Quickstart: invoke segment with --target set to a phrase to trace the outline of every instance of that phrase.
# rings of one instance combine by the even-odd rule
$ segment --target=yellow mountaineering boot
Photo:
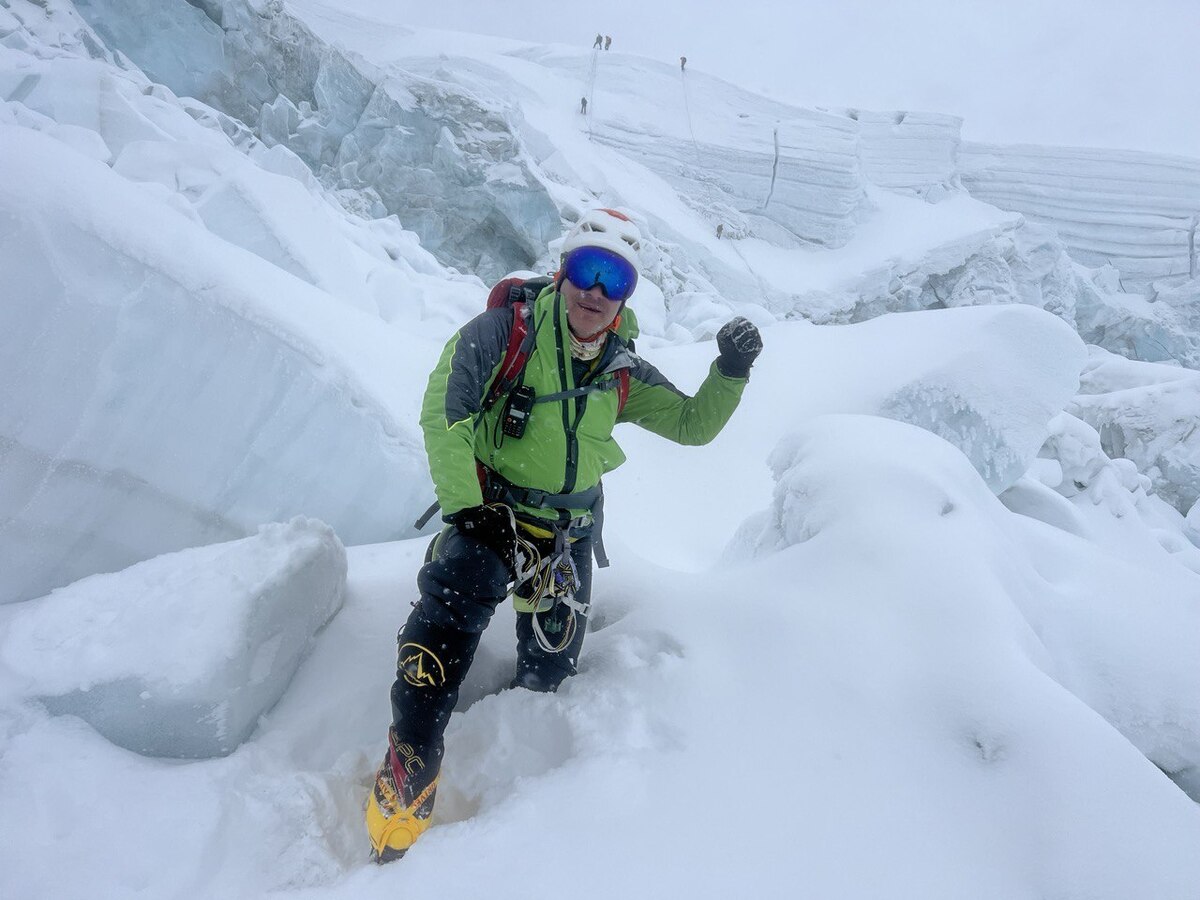
[[[374,787],[369,796],[366,812],[366,823],[372,846],[372,859],[381,864],[400,858],[429,826],[434,805],[440,759],[427,761],[415,752],[413,747],[399,739],[394,729],[389,729],[388,750],[378,772]]]

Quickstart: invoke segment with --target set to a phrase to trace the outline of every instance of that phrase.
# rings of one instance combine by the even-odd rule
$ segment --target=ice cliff
[[[408,527],[396,511],[416,509],[430,490],[414,421],[416,398],[403,392],[397,362],[435,352],[402,333],[372,327],[363,315],[275,266],[212,235],[182,212],[164,207],[157,195],[31,128],[0,127],[0,149],[7,175],[0,183],[0,265],[7,274],[9,297],[0,310],[6,372],[0,392],[0,496],[5,497],[0,594],[4,601],[33,597],[87,574],[118,568],[169,550],[242,536],[260,524],[303,512],[323,517],[349,542],[378,539]],[[356,346],[353,358],[337,347]]]
[[[213,0],[191,3],[180,0],[86,0],[75,5],[109,47],[128,56],[154,81],[209,104],[245,124],[269,146],[282,145],[295,152],[327,187],[350,196],[349,204],[376,218],[395,213],[444,262],[494,280],[512,269],[528,267],[543,254],[546,242],[560,230],[557,211],[530,165],[509,121],[520,113],[495,100],[482,99],[434,77],[383,71],[319,38],[278,0]]]
[[[1196,234],[1200,216],[1200,160],[1156,154],[1082,148],[994,145],[965,143],[959,161],[962,183],[974,196],[1053,228],[1076,260],[1091,267],[1110,265],[1119,270],[1122,286],[1131,291],[1151,294],[1198,277]]]

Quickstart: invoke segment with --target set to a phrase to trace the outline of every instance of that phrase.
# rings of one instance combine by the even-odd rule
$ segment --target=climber
[[[631,422],[683,445],[707,444],[723,429],[738,405],[763,342],[755,325],[738,316],[717,332],[718,355],[694,397],[677,389],[652,365],[631,351],[637,320],[626,305],[637,286],[642,237],[636,225],[620,211],[599,209],[586,212],[563,240],[559,269],[531,301],[489,309],[466,324],[451,338],[429,380],[421,415],[428,459],[445,526],[432,545],[417,578],[419,598],[398,636],[397,676],[391,690],[392,717],[387,750],[368,800],[366,818],[374,858],[381,863],[401,857],[430,824],[443,752],[443,734],[483,632],[499,604],[512,594],[517,608],[517,666],[511,686],[551,692],[576,671],[590,607],[593,551],[606,564],[598,545],[602,508],[601,476],[625,460],[611,433],[617,422]]]

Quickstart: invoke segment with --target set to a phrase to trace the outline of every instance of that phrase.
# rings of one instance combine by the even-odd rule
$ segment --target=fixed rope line
[[[696,129],[691,127],[691,107],[688,101],[688,72],[680,70],[679,75],[679,84],[683,89],[683,113],[688,121],[688,133],[691,134],[691,148],[696,151],[696,166],[700,166],[700,144],[696,144]]]
[[[724,217],[721,207],[725,205],[718,189],[714,185],[714,178],[706,176],[697,139],[695,135],[692,117],[690,111],[690,92],[686,69],[681,67],[681,87],[683,92],[684,108],[689,132],[695,155],[695,172],[703,199],[702,207],[720,223]],[[757,276],[747,263],[747,269],[756,279]]]
[[[759,288],[760,294],[764,299],[769,297],[767,287],[763,280],[748,262],[738,247],[736,240],[729,242],[730,246],[739,257],[745,266],[748,272],[755,280]]]

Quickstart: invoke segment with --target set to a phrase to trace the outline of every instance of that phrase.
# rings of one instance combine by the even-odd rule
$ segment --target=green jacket
[[[612,433],[615,422],[632,422],[680,444],[697,445],[708,443],[721,431],[740,401],[747,379],[726,377],[713,366],[694,398],[684,394],[629,348],[629,317],[609,338],[601,355],[583,372],[571,357],[565,300],[552,285],[543,290],[527,313],[529,329],[536,329],[536,341],[527,362],[523,382],[542,397],[588,384],[616,386],[617,369],[629,367],[628,400],[618,417],[618,393],[614,388],[535,405],[522,438],[505,437],[500,428],[505,398],[483,413],[484,401],[506,353],[514,319],[512,308],[490,309],[468,323],[451,338],[429,380],[423,403],[421,421],[431,473],[443,516],[484,502],[475,464],[479,461],[514,485],[564,495],[595,487],[603,475],[626,460]],[[521,507],[522,512],[546,518],[557,518],[553,510]],[[571,509],[571,516],[583,515],[587,510]]]

